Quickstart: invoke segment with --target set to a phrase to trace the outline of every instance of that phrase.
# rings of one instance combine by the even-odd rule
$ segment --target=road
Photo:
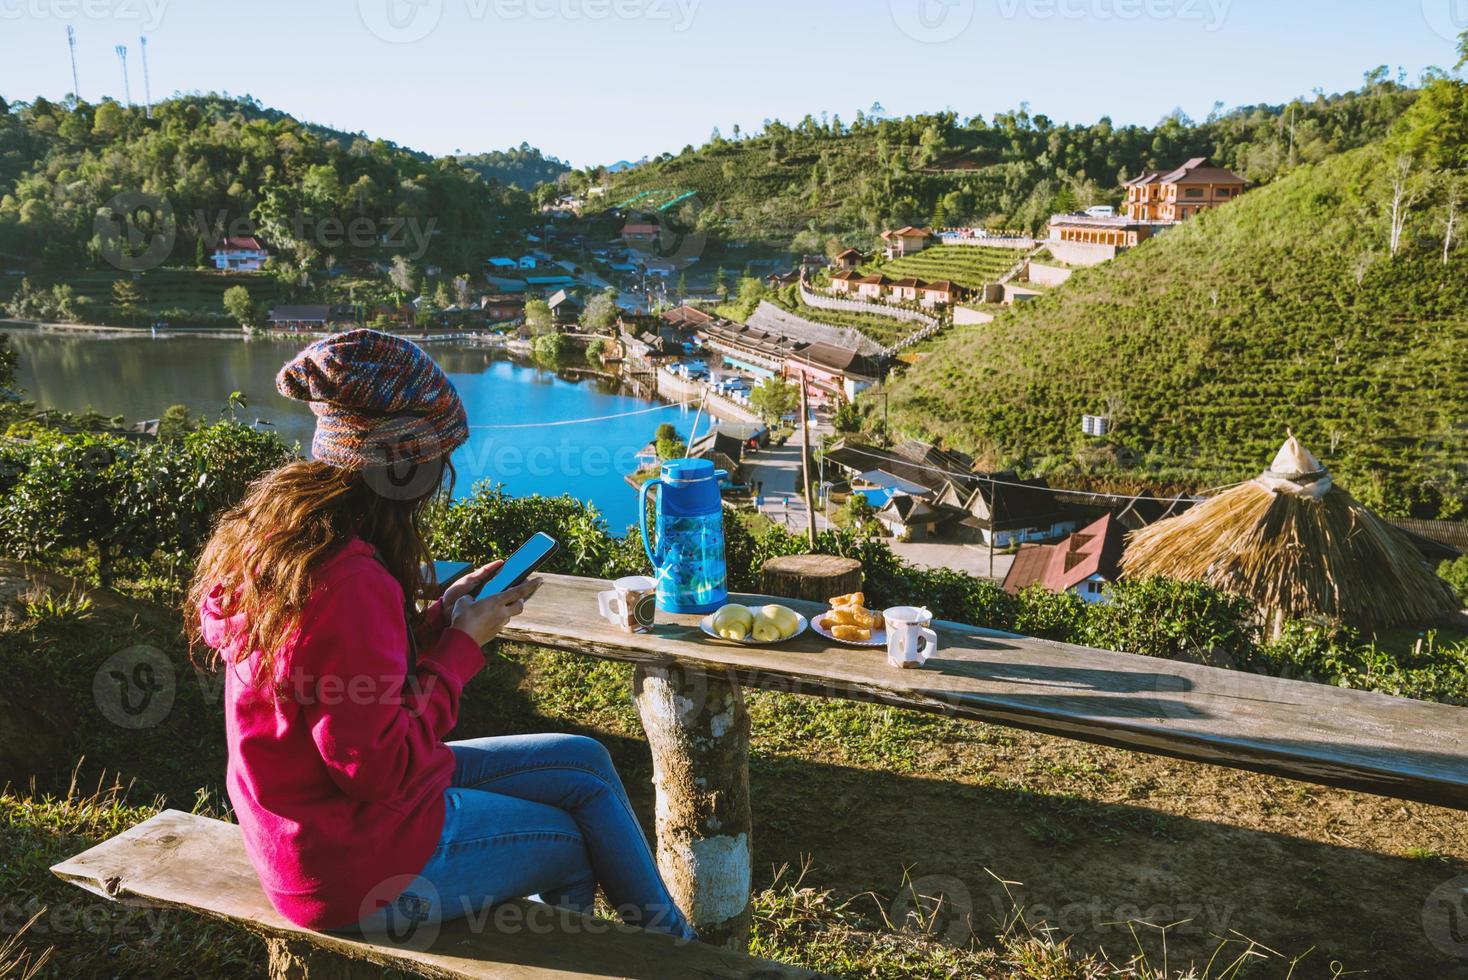
[[[745,456],[745,481],[751,484],[762,484],[763,505],[760,509],[772,522],[782,524],[795,531],[805,532],[809,524],[804,501],[800,494],[801,450],[807,429],[801,426],[785,445],[761,450]],[[817,531],[824,530],[828,525],[823,515],[818,512],[816,516]]]

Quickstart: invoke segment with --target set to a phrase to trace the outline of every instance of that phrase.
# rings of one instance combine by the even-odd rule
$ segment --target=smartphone
[[[542,532],[533,536],[511,555],[497,573],[470,595],[476,599],[484,595],[491,595],[508,590],[522,583],[536,570],[555,554],[559,546],[557,540]]]

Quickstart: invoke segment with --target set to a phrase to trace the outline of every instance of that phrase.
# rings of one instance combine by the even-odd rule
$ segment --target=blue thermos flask
[[[670,613],[705,613],[717,610],[728,601],[720,480],[727,475],[707,460],[683,458],[663,462],[659,476],[643,484],[640,493],[641,536],[657,581],[657,608]],[[660,489],[656,499],[656,540],[648,535],[648,494],[655,488]]]

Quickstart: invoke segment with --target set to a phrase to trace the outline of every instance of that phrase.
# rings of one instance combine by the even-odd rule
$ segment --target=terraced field
[[[865,266],[862,271],[868,274],[881,273],[894,278],[916,277],[928,281],[947,280],[970,289],[977,289],[997,281],[1016,263],[1023,253],[1016,249],[960,245],[943,245],[933,247],[911,256],[890,261],[879,261]]]
[[[797,286],[791,285],[781,289],[771,298],[777,305],[808,320],[833,326],[853,328],[880,344],[889,347],[920,329],[924,324],[904,321],[878,314],[811,307],[801,300]]]

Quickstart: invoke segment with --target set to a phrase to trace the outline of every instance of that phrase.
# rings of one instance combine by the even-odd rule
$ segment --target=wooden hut
[[[1157,576],[1205,583],[1254,601],[1262,625],[1274,636],[1289,619],[1326,619],[1361,628],[1425,625],[1453,618],[1459,605],[1450,587],[1434,572],[1405,533],[1373,514],[1335,483],[1319,462],[1291,435],[1267,472],[1201,503],[1184,513],[1134,532],[1121,562],[1125,578]]]

